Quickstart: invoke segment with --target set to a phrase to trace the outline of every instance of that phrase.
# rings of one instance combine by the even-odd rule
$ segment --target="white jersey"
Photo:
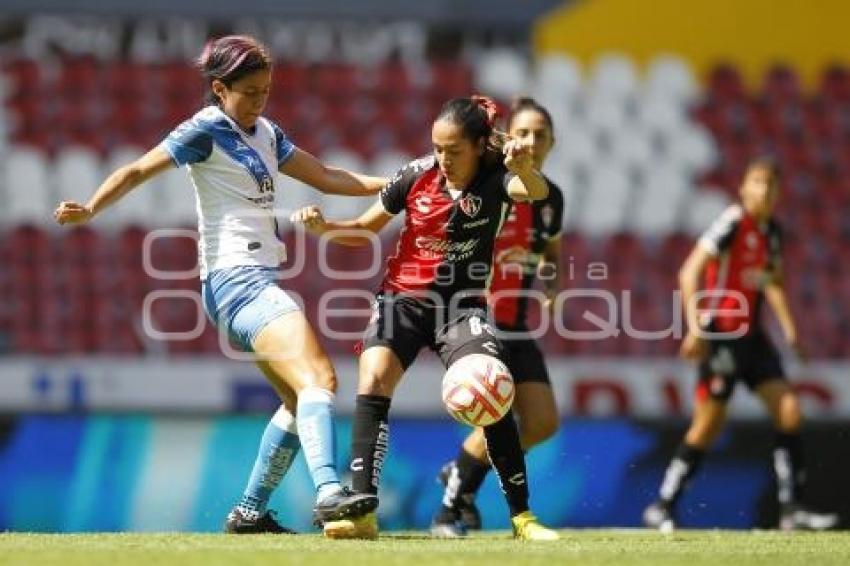
[[[259,118],[253,132],[244,131],[217,106],[208,106],[172,131],[161,144],[178,166],[187,165],[196,196],[196,206],[198,217],[200,274],[202,279],[214,270],[239,266],[278,266],[283,258],[285,248],[277,236],[277,223],[274,213],[275,191],[275,172],[295,153],[295,146],[288,140],[279,126],[264,118]]]

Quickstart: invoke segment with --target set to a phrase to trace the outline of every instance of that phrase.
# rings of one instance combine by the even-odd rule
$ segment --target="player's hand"
[[[80,224],[88,222],[92,218],[93,214],[90,208],[73,201],[62,201],[54,211],[54,218],[60,225],[69,224]]]
[[[307,206],[309,207],[304,207],[292,213],[289,220],[294,223],[301,223],[309,230],[319,230],[325,227],[326,222],[320,209],[316,206]]]
[[[680,348],[680,356],[688,361],[699,362],[705,358],[707,351],[706,343],[702,338],[695,334],[689,332],[684,339]]]
[[[521,144],[518,140],[512,139],[508,139],[503,148],[503,153],[505,156],[504,164],[508,170],[517,175],[531,174],[534,170],[534,165],[531,153],[530,148]]]

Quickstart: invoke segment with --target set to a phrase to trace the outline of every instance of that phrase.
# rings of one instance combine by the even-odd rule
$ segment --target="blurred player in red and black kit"
[[[781,509],[780,529],[828,529],[837,523],[836,515],[814,513],[803,507],[799,502],[806,478],[800,434],[801,416],[798,397],[785,377],[780,357],[760,323],[761,304],[764,298],[775,313],[789,345],[803,358],[803,354],[784,288],[780,251],[780,230],[772,215],[779,191],[779,171],[770,159],[758,159],[748,166],[740,191],[741,203],[730,206],[703,235],[681,268],[679,278],[689,331],[681,347],[681,356],[699,364],[694,414],[683,442],[668,467],[659,492],[659,499],[644,511],[644,521],[647,526],[667,530],[675,528],[674,507],[684,487],[700,466],[706,452],[722,429],[728,402],[738,381],[744,382],[763,402],[775,425],[774,466]],[[700,301],[695,300],[703,277],[710,307],[701,310]]]
[[[326,221],[315,206],[295,212],[291,220],[305,223],[308,229],[343,244],[358,245],[370,242],[364,235],[350,235],[351,230],[378,233],[395,215],[405,211],[405,222],[395,255],[388,260],[387,271],[373,306],[373,316],[366,330],[359,362],[360,374],[352,435],[352,486],[355,494],[377,494],[382,466],[387,454],[389,441],[389,411],[392,393],[423,346],[436,352],[447,367],[469,354],[479,354],[504,359],[503,347],[489,323],[485,293],[492,269],[494,243],[514,201],[537,200],[547,197],[548,185],[534,165],[529,149],[515,140],[498,143],[493,128],[497,112],[489,98],[455,98],[444,105],[431,130],[434,155],[414,161],[402,169],[382,191],[378,202],[356,220]],[[559,534],[542,526],[529,510],[525,463],[516,425],[510,412],[499,421],[484,428],[488,455],[499,477],[510,512],[515,537],[524,540],[556,540]],[[374,511],[363,515],[354,512],[324,523],[325,535],[334,538],[375,538],[378,530]]]
[[[501,331],[509,368],[516,384],[516,395],[512,408],[518,418],[522,447],[527,450],[552,436],[558,428],[558,416],[551,385],[542,352],[533,338],[528,337],[527,321],[529,294],[539,269],[545,285],[546,307],[550,309],[560,285],[560,236],[564,207],[563,195],[560,189],[547,178],[549,192],[547,198],[532,202],[519,202],[515,204],[496,242],[494,253],[494,269],[489,291],[489,301],[497,327]],[[481,522],[474,498],[490,468],[483,431],[479,427],[469,435],[455,459],[444,466],[439,479],[445,486],[441,509],[435,517],[431,529],[433,536],[451,538],[465,535],[467,529],[479,529]],[[530,149],[535,168],[541,170],[546,157],[554,144],[554,130],[551,116],[546,109],[531,98],[520,98],[513,105],[508,121],[509,136]]]

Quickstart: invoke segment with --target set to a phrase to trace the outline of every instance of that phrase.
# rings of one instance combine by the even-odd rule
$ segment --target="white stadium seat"
[[[689,119],[683,106],[666,98],[648,94],[637,100],[636,109],[636,117],[641,126],[647,130],[656,133],[668,134],[684,127]]]
[[[502,99],[510,99],[525,91],[528,87],[529,81],[528,70],[528,61],[515,49],[498,48],[485,51],[473,59],[475,75],[475,84],[482,93]]]
[[[685,224],[684,227],[688,233],[696,237],[703,233],[711,224],[731,203],[731,201],[727,194],[720,189],[712,188],[703,188],[693,194],[686,204]]]
[[[699,93],[699,88],[688,64],[678,56],[672,55],[660,55],[653,59],[648,67],[645,82],[645,89],[650,96],[666,99],[672,103],[680,105],[689,105],[695,101]]]
[[[637,70],[634,63],[627,55],[612,53],[602,55],[595,60],[591,68],[589,87],[589,92],[593,98],[607,98],[621,101],[637,94],[638,84]]]
[[[24,147],[12,147],[5,155],[2,184],[5,189],[5,211],[4,220],[11,223],[43,223],[51,221],[51,214],[58,201],[51,189],[49,175],[49,163],[46,157],[40,150]]]
[[[582,104],[577,107],[576,119],[582,120],[593,131],[611,136],[616,136],[625,128],[627,121],[626,104],[622,101],[615,98],[589,96],[584,99]]]
[[[631,127],[621,131],[611,139],[610,158],[598,166],[603,167],[608,163],[612,162],[621,167],[634,170],[640,170],[652,163],[655,157],[651,137],[649,133],[637,127]]]
[[[157,218],[161,212],[163,203],[159,199],[163,182],[162,176],[157,176],[134,189],[117,203],[113,204],[107,213],[103,215],[103,221],[110,224],[121,225],[132,224],[146,226],[151,226],[157,224]],[[112,150],[107,157],[103,175],[108,175],[119,168],[131,163],[143,155],[145,151],[141,148],[132,146],[121,146]]]
[[[679,226],[683,202],[692,190],[691,181],[680,169],[674,168],[653,167],[644,174],[642,188],[637,194],[631,210],[629,224],[632,229],[641,234],[651,236],[658,236],[675,231]]]
[[[632,186],[625,172],[612,167],[597,169],[594,173],[583,197],[581,207],[577,219],[577,227],[583,232],[591,236],[605,235],[618,232],[624,229],[625,225],[626,212],[629,207],[632,193]]]
[[[87,201],[104,179],[103,168],[100,158],[95,152],[87,148],[79,146],[72,146],[60,151],[53,162],[52,173],[53,183],[56,188],[58,200],[72,200],[83,203]]]
[[[535,67],[535,74],[532,93],[541,103],[551,107],[550,111],[556,111],[556,106],[562,103],[565,109],[569,101],[580,95],[583,89],[583,79],[581,67],[577,60],[564,54],[553,53],[545,55],[537,60]]]
[[[711,135],[704,127],[698,124],[692,123],[672,132],[667,139],[668,157],[669,162],[673,164],[679,164],[692,174],[697,175],[712,169],[718,162],[718,151]]]

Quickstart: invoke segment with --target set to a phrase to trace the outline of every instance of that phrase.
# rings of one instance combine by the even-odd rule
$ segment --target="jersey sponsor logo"
[[[481,208],[482,200],[481,197],[474,195],[467,195],[458,200],[461,209],[468,217],[476,217]]]
[[[418,212],[424,214],[428,214],[431,210],[432,199],[427,196],[420,196],[415,199],[414,204]]]
[[[747,234],[745,240],[746,244],[749,249],[754,250],[758,248],[759,244],[759,238],[757,234],[751,232]]]
[[[351,471],[363,471],[364,467],[364,465],[363,458],[356,458],[351,461],[350,467]]]
[[[458,261],[471,257],[479,242],[478,238],[471,239],[462,241],[452,242],[437,237],[429,236],[420,236],[415,239],[415,244],[420,251],[425,255],[436,259],[443,255],[447,261]]]
[[[461,226],[466,229],[479,227],[490,223],[490,218],[483,218],[472,222],[466,223]]]

